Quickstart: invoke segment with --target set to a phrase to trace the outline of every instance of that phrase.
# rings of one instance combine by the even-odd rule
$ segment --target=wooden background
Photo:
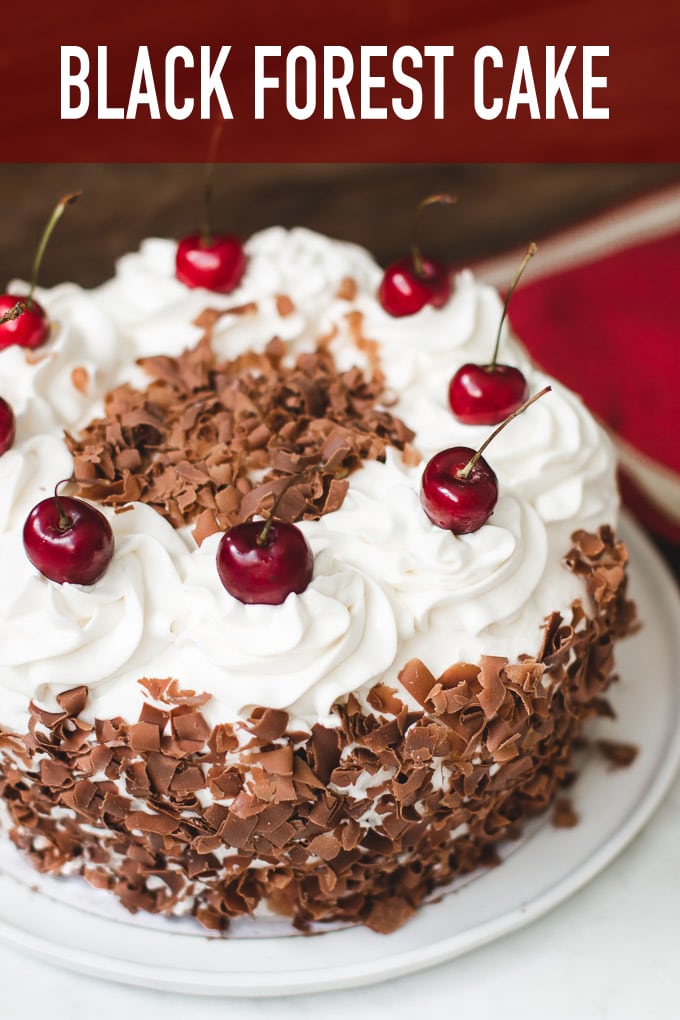
[[[255,230],[272,224],[301,225],[368,246],[382,264],[408,251],[413,211],[419,200],[430,193],[448,191],[460,196],[456,208],[428,208],[421,223],[424,248],[454,265],[520,245],[624,200],[680,179],[680,166],[671,164],[485,164],[481,165],[339,164],[255,164],[216,167],[214,227],[246,237]],[[67,212],[45,258],[41,281],[45,286],[70,279],[89,287],[110,277],[115,259],[150,235],[179,236],[198,227],[204,168],[191,164],[43,164],[18,165],[0,164],[0,288],[12,277],[28,277],[37,240],[51,208],[63,193],[83,189],[83,200]]]

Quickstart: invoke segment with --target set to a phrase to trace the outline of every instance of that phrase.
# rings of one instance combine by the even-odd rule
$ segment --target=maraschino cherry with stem
[[[179,241],[176,254],[176,278],[191,289],[200,287],[219,293],[227,294],[234,290],[240,282],[246,267],[246,256],[240,239],[231,235],[213,233],[211,225],[214,171],[214,158],[210,158],[206,168],[203,193],[203,213],[200,233],[189,235]],[[217,147],[217,132],[213,139],[212,149]]]
[[[551,386],[546,386],[516,409],[494,430],[477,451],[463,446],[446,449],[433,456],[426,466],[423,474],[421,486],[421,502],[426,514],[436,526],[459,535],[475,532],[485,524],[491,515],[498,499],[498,483],[496,475],[482,455],[494,438],[515,418],[551,390]]]
[[[393,317],[413,315],[429,304],[436,308],[441,308],[446,304],[451,292],[451,276],[448,267],[442,263],[423,254],[417,238],[421,214],[426,207],[435,204],[451,205],[457,202],[457,198],[447,194],[439,194],[426,197],[417,205],[413,231],[414,239],[410,255],[393,263],[385,270],[378,292],[379,303]]]
[[[4,398],[0,396],[0,457],[12,446],[15,436],[15,417],[11,406]]]
[[[502,421],[528,398],[528,382],[519,368],[497,362],[502,329],[511,296],[526,266],[537,250],[537,246],[533,242],[529,247],[508,289],[496,337],[495,345],[491,362],[485,365],[467,363],[460,367],[451,380],[448,395],[450,407],[456,418],[463,423],[474,425],[494,425]]]
[[[58,482],[53,495],[43,500],[31,510],[24,524],[23,535],[24,548],[30,561],[43,576],[60,584],[67,583],[91,586],[102,577],[110,563],[114,552],[114,536],[108,520],[98,509],[81,499],[59,496],[57,488],[65,482]]]
[[[216,556],[218,574],[226,590],[243,604],[281,605],[291,593],[302,593],[309,585],[313,572],[313,554],[302,532],[295,524],[276,520],[274,516],[279,502],[288,486],[278,495],[267,521],[248,521],[233,526],[221,537]]]
[[[53,231],[67,206],[73,204],[80,196],[82,192],[77,192],[65,196],[57,203],[47,223],[40,240],[33,263],[28,295],[0,294],[0,349],[13,345],[34,349],[43,345],[49,337],[49,323],[45,310],[33,297],[44,253]]]

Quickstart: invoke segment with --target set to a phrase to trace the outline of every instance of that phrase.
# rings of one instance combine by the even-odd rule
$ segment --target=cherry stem
[[[73,524],[72,520],[65,511],[58,494],[58,488],[62,485],[70,482],[71,478],[63,479],[56,483],[54,490],[54,498],[59,514],[59,528],[63,531],[67,530]]]
[[[205,173],[203,195],[203,205],[201,229],[201,239],[202,245],[207,247],[210,243],[212,235],[211,231],[212,217],[213,194],[214,172],[214,162],[207,165]]]
[[[61,217],[66,207],[76,202],[83,193],[79,191],[62,197],[55,207],[49,219],[41,237],[34,260],[32,268],[29,292],[26,299],[30,302],[35,288],[43,256],[48,243],[54,229],[58,221]]]
[[[212,236],[212,219],[215,161],[219,141],[223,127],[223,123],[216,126],[211,137],[204,178],[202,218],[201,227],[201,241],[204,246],[209,246]]]
[[[457,203],[457,197],[449,194],[436,194],[428,196],[419,202],[416,208],[414,216],[412,252],[412,259],[415,275],[421,279],[424,275],[424,265],[422,251],[419,242],[419,231],[422,211],[427,207],[434,204],[439,204],[452,205]]]
[[[521,414],[530,406],[550,391],[552,387],[548,385],[528,399],[502,422],[498,426],[487,438],[464,467],[455,473],[458,478],[465,479],[468,477],[486,449],[492,441],[510,422]]]
[[[23,301],[19,300],[9,309],[0,318],[0,325],[10,321],[16,320],[18,318],[27,310],[27,304]]]
[[[268,542],[270,533],[274,522],[274,516],[279,505],[283,497],[289,488],[298,476],[292,475],[287,480],[284,486],[276,497],[269,516],[256,540],[256,544],[261,547],[266,546]]]
[[[510,300],[515,288],[527,265],[530,260],[537,251],[537,245],[532,241],[511,283],[505,298],[503,309],[497,333],[493,356],[488,368],[492,370],[496,366],[499,349],[502,327],[505,320]]]

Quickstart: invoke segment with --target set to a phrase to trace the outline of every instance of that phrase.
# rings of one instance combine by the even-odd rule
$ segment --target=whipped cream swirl
[[[376,681],[394,661],[397,653],[397,627],[390,601],[377,582],[335,556],[334,550],[314,533],[319,529],[304,526],[315,557],[314,576],[304,593],[289,595],[281,606],[245,605],[230,596],[216,580],[215,555],[220,536],[213,536],[204,542],[199,554],[192,558],[187,581],[189,612],[179,628],[177,646],[192,659],[204,658],[210,689],[235,713],[243,712],[248,705],[263,704],[277,709],[295,705],[295,713],[325,718],[335,700],[354,688],[358,676],[364,681]]]
[[[340,511],[322,518],[317,525],[331,535],[338,558],[358,566],[382,585],[393,600],[400,619],[401,636],[428,631],[433,608],[448,607],[455,626],[476,634],[500,619],[513,617],[534,591],[546,570],[547,548],[546,527],[530,506],[509,496],[501,496],[488,525],[479,531],[459,537],[432,525],[421,508],[419,496],[421,469],[398,469],[396,452],[391,450],[385,464],[370,462],[358,473]]]

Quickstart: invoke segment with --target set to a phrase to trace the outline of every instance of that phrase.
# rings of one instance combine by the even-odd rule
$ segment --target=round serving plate
[[[568,792],[581,821],[572,829],[556,829],[544,818],[529,827],[522,842],[508,846],[503,864],[461,884],[437,902],[426,905],[399,931],[385,937],[358,926],[312,936],[254,932],[243,925],[238,936],[213,937],[189,921],[129,916],[111,898],[79,880],[38,877],[6,842],[0,857],[0,939],[61,967],[129,984],[191,994],[251,996],[294,994],[363,985],[414,972],[461,954],[527,924],[573,894],[610,862],[647,822],[670,785],[680,759],[680,599],[674,580],[654,549],[636,525],[627,519],[622,529],[631,557],[631,591],[645,626],[618,648],[619,681],[613,695],[618,719],[597,721],[588,734],[634,743],[640,751],[630,767],[613,770],[594,749],[580,760],[578,780]]]

